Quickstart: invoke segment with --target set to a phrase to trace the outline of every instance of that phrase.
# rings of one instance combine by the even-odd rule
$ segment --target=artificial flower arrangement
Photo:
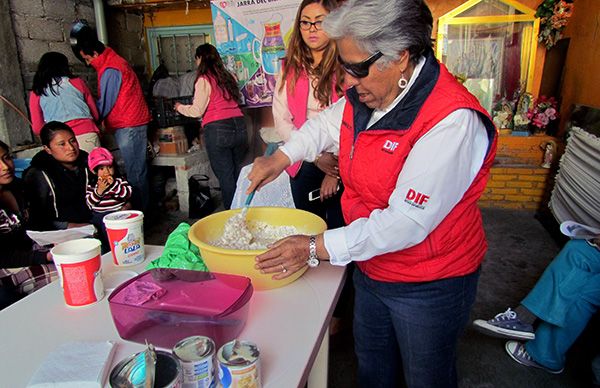
[[[498,97],[496,102],[492,111],[492,115],[494,123],[500,130],[507,130],[507,132],[517,131],[522,135],[526,135],[530,132],[538,133],[544,132],[549,124],[558,118],[557,102],[554,97],[541,96],[536,99],[529,93],[517,90],[511,100],[505,97]]]
[[[568,21],[568,18],[572,16],[574,5],[572,0],[544,0],[537,8],[535,16],[540,18],[540,28],[538,36],[538,41],[546,46],[547,49],[551,49],[562,36],[562,32],[566,26]]]
[[[527,116],[535,132],[544,132],[550,123],[558,118],[557,103],[556,99],[553,97],[540,96],[532,105],[528,111]]]

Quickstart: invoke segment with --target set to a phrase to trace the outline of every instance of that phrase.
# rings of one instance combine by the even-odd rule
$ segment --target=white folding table
[[[285,287],[264,291],[255,291],[251,301],[248,319],[239,338],[253,341],[259,346],[261,353],[262,379],[264,388],[303,387],[307,382],[309,387],[327,387],[328,324],[342,288],[346,269],[323,263],[318,267],[307,271],[300,279]],[[70,308],[65,305],[59,282],[56,281],[0,312],[0,342],[2,350],[0,354],[0,387],[13,388],[25,387],[30,378],[48,354],[60,344],[70,341],[92,341],[115,340],[118,345],[112,365],[124,358],[143,349],[143,345],[123,340],[119,336],[112,320],[106,296],[96,304],[80,308]],[[164,248],[156,246],[146,246],[146,261],[136,267],[115,267],[109,254],[103,256],[103,275],[122,270],[143,271],[148,262],[158,257]]]

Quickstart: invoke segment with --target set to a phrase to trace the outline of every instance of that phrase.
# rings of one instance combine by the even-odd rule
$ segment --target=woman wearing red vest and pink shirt
[[[33,131],[38,137],[44,124],[53,121],[65,122],[73,131],[79,144],[79,148],[89,152],[94,148],[100,146],[99,130],[96,123],[100,117],[93,97],[89,89],[83,80],[73,75],[70,70],[68,60],[64,54],[56,52],[46,52],[40,59],[36,73],[34,77],[32,90],[29,100],[29,105]]]
[[[275,128],[282,141],[288,141],[292,132],[301,127],[307,119],[314,117],[322,110],[343,95],[343,73],[338,63],[336,46],[321,29],[322,19],[338,5],[335,0],[304,0],[299,7],[292,31],[282,72],[278,77],[273,98],[273,113]],[[296,162],[285,170],[290,176],[291,189],[296,208],[310,211],[326,220],[329,228],[344,226],[340,205],[339,179],[336,147],[331,147],[311,162]],[[309,192],[320,192],[320,200],[309,200]]]
[[[484,190],[496,150],[497,134],[490,117],[473,96],[436,59],[431,48],[432,14],[423,0],[348,0],[324,19],[323,28],[337,44],[348,90],[345,96],[292,133],[289,141],[270,157],[257,158],[249,175],[251,190],[270,181],[297,160],[312,160],[327,147],[339,144],[339,172],[345,187],[342,197],[342,210],[348,226],[330,230],[316,236],[292,236],[275,243],[270,250],[256,258],[256,267],[278,279],[289,276],[307,265],[313,267],[327,259],[333,266],[356,262],[353,278],[355,288],[354,335],[360,387],[395,387],[403,375],[408,387],[457,387],[456,355],[458,339],[467,322],[475,297],[480,268],[487,246],[477,201]]]
[[[236,184],[248,146],[247,132],[243,116],[238,104],[240,99],[240,95],[236,80],[225,68],[218,52],[215,47],[209,44],[204,44],[197,47],[195,57],[198,68],[192,105],[175,104],[175,110],[181,114],[191,117],[202,117],[202,123],[207,153],[213,170],[219,181],[225,209],[230,209],[235,191]]]

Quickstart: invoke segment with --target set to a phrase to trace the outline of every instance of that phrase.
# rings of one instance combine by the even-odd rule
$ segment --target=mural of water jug
[[[279,72],[281,65],[280,61],[285,55],[285,48],[281,32],[280,21],[272,22],[264,23],[264,36],[262,42],[255,40],[253,42],[253,50],[252,50],[255,61],[262,64],[263,69],[266,74],[274,75]]]

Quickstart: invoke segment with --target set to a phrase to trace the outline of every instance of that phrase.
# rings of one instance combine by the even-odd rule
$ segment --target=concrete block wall
[[[69,38],[71,24],[76,19],[86,19],[94,26],[95,20],[92,0],[10,0],[10,9],[18,48],[19,60],[21,64],[23,81],[27,91],[31,89],[33,79],[39,60],[43,54],[49,51],[57,51],[66,55],[74,73],[84,79],[93,88],[96,83],[96,77],[94,72],[77,60],[70,47]]]
[[[79,61],[72,52],[69,41],[70,28],[75,19],[86,19],[91,25],[95,27],[95,18],[92,0],[10,0],[10,6],[25,88],[30,91],[38,62],[42,55],[49,51],[57,51],[66,55],[72,68],[73,73],[86,81],[94,93],[96,89],[97,81],[95,72]],[[142,15],[123,10],[114,9],[105,7],[109,45],[130,62],[145,82],[145,71],[146,53]]]
[[[128,61],[132,66],[136,72],[145,92],[151,74],[148,74],[146,63],[147,59],[146,38],[144,27],[144,18],[142,13],[136,13],[132,10],[127,10],[109,7],[105,7],[107,29],[108,33],[109,46]]]

